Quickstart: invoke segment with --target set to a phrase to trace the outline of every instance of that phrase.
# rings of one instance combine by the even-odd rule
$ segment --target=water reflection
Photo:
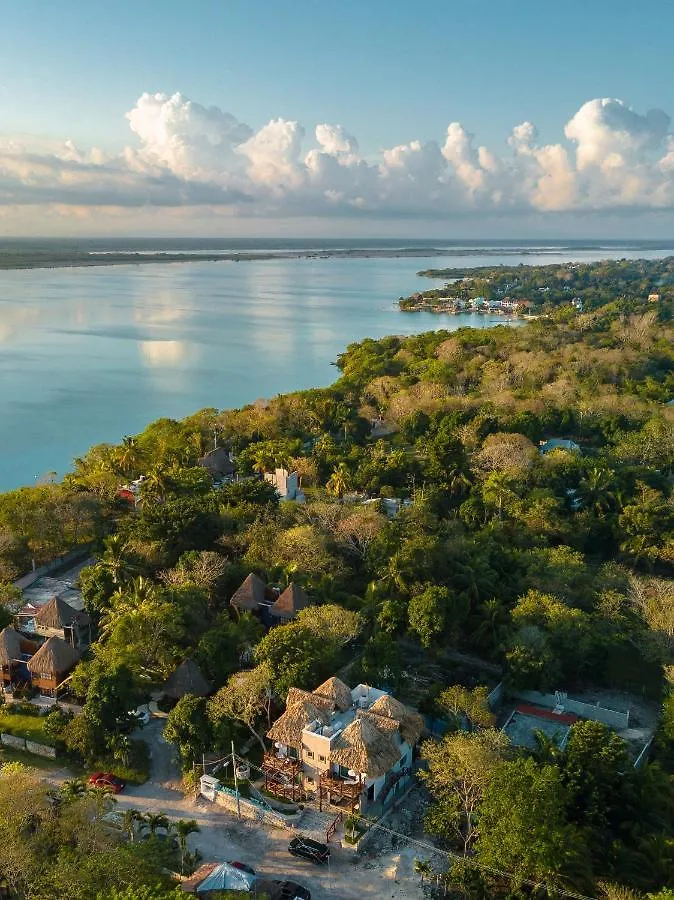
[[[171,368],[185,362],[188,356],[188,346],[186,342],[175,340],[151,340],[139,342],[142,357],[146,365],[152,368]]]

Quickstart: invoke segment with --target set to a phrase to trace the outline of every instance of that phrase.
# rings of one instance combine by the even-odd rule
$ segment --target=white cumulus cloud
[[[256,129],[220,108],[204,106],[180,94],[143,93],[127,115],[131,141],[122,153],[110,156],[95,148],[79,148],[71,142],[0,134],[0,206],[50,205],[54,208],[207,207],[237,216],[298,216],[363,215],[383,217],[447,218],[476,213],[488,216],[502,214],[674,209],[674,142],[669,117],[662,109],[639,113],[618,99],[593,99],[584,104],[560,130],[558,142],[542,143],[533,122],[518,123],[500,148],[483,146],[461,123],[454,121],[440,128],[441,141],[413,139],[370,156],[362,155],[357,138],[341,125],[322,122],[309,131],[297,121],[279,117]]]

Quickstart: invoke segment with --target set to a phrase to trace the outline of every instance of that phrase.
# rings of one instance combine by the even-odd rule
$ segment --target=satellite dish
[[[351,769],[348,770],[348,775],[352,777],[356,777],[357,776],[357,772]]]
[[[281,746],[280,742],[276,741],[274,744],[274,745],[276,748],[280,748]]]

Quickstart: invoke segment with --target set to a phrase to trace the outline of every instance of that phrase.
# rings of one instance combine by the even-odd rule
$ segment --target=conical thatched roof
[[[370,714],[374,714],[394,720],[399,723],[401,736],[408,743],[413,746],[418,742],[424,728],[424,724],[422,716],[390,695],[384,695],[375,701],[367,711]]]
[[[306,726],[317,719],[323,726],[329,724],[331,717],[329,711],[318,706],[308,696],[300,699],[288,706],[285,713],[275,722],[267,733],[269,739],[291,747],[297,748],[301,747],[301,733]]]
[[[331,750],[331,761],[359,773],[364,773],[369,777],[378,777],[389,771],[399,761],[400,753],[392,737],[379,731],[367,717],[358,717],[339,735]]]
[[[313,694],[323,698],[330,699],[339,710],[345,711],[353,705],[351,690],[345,683],[338,678],[333,676],[328,679],[313,691]]]
[[[0,666],[8,666],[15,660],[20,659],[21,651],[21,638],[12,625],[9,625],[0,632]]]
[[[285,590],[280,595],[272,606],[270,610],[272,616],[285,619],[294,618],[298,611],[305,608],[310,605],[310,601],[306,594],[301,586],[291,582]]]
[[[79,653],[65,641],[58,637],[52,636],[44,643],[27,663],[30,673],[39,675],[43,673],[58,677],[68,672],[79,660]]]
[[[177,667],[164,684],[163,691],[167,696],[173,699],[179,699],[188,694],[199,696],[205,696],[212,692],[212,687],[204,676],[196,662],[191,659],[186,659]]]
[[[55,595],[51,600],[39,608],[34,618],[37,625],[45,628],[56,629],[61,629],[75,622],[82,624],[88,624],[88,617],[87,613],[76,610],[65,601]]]
[[[267,602],[275,596],[261,579],[255,573],[250,573],[233,595],[230,601],[231,605],[243,610],[252,611],[257,610],[260,604]]]

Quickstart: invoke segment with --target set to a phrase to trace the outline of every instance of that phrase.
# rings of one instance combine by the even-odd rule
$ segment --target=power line
[[[370,829],[375,829],[420,847],[433,854],[443,856],[453,861],[460,861],[486,873],[508,879],[533,888],[544,888],[551,891],[551,887],[543,882],[537,882],[531,879],[524,879],[512,873],[490,867],[478,862],[474,859],[441,849],[431,844],[394,830],[378,823],[372,823],[359,813],[349,813],[352,817],[367,824]],[[572,900],[597,900],[597,898],[561,888],[553,887],[556,896],[572,898]],[[242,763],[264,775],[264,769],[233,753],[223,759],[232,760],[234,764]]]

